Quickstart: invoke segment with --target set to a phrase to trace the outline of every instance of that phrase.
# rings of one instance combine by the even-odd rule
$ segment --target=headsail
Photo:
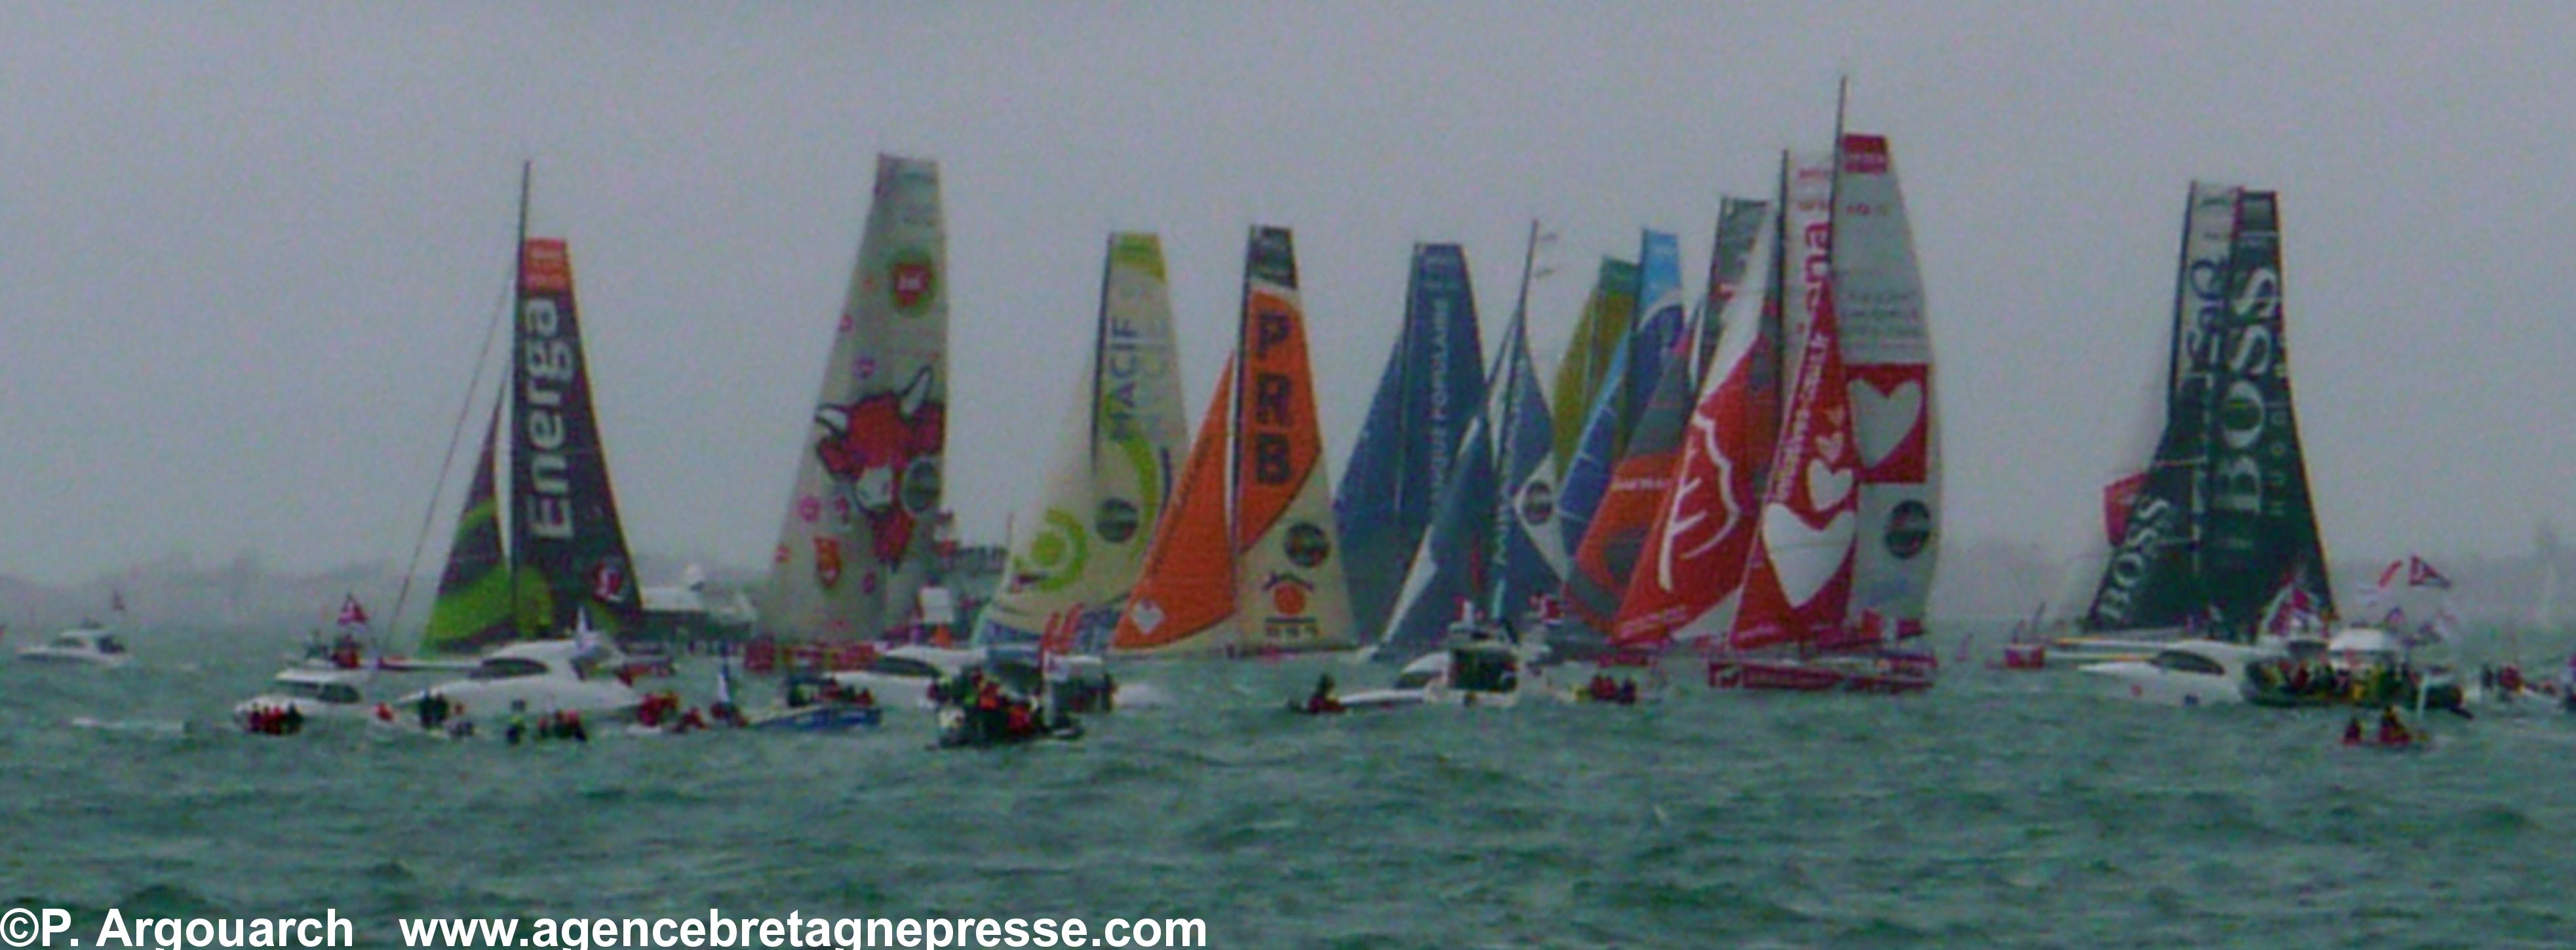
[[[1186,440],[1164,259],[1155,234],[1112,234],[1108,243],[1094,345],[1069,423],[1062,432],[1057,462],[1033,519],[1034,531],[1012,549],[1001,588],[984,611],[979,639],[1034,643],[1051,622],[1070,624],[1078,650],[1097,653],[1103,647],[1142,571],[1146,551],[1172,499]]]
[[[1375,650],[1378,659],[1400,663],[1439,648],[1451,622],[1466,612],[1484,612],[1494,563],[1496,476],[1492,438],[1483,418],[1476,418],[1443,483],[1437,514],[1414,555],[1385,633]]]
[[[1858,509],[1858,467],[1847,375],[1842,358],[1830,276],[1823,276],[1804,298],[1811,309],[1805,317],[1806,335],[1766,489],[1740,607],[1728,638],[1733,647],[1746,650],[1785,645],[1814,646],[1844,634],[1851,597]]]
[[[770,633],[801,639],[871,639],[911,621],[933,557],[932,525],[940,509],[945,428],[947,313],[944,236],[937,165],[933,161],[880,155],[873,200],[791,492],[760,618]]]
[[[510,550],[518,582],[517,626],[523,636],[555,636],[572,630],[584,614],[613,634],[639,630],[642,621],[640,591],[618,517],[605,452],[592,404],[591,377],[580,336],[568,250],[562,240],[537,238],[524,240],[520,256],[510,416]]]
[[[423,654],[470,654],[516,639],[509,569],[504,551],[496,484],[497,440],[504,399],[496,400],[459,518],[421,643]]]
[[[1408,566],[1442,502],[1438,500],[1459,444],[1484,399],[1483,352],[1464,252],[1456,244],[1417,244],[1414,249],[1404,320],[1333,504],[1351,586],[1353,617],[1358,635],[1375,638],[1386,628]]]
[[[1534,256],[1538,230],[1533,222],[1531,251],[1526,255],[1520,294],[1490,381],[1491,399],[1487,412],[1496,435],[1495,456],[1499,484],[1492,511],[1495,565],[1485,610],[1516,631],[1536,629],[1531,614],[1537,598],[1555,598],[1568,565],[1557,521],[1557,465],[1554,454],[1554,426],[1529,349],[1526,327],[1530,258]]]
[[[1921,635],[1937,560],[1940,462],[1930,339],[1925,317],[1924,295],[1904,200],[1886,138],[1856,134],[1843,137],[1832,227],[1832,295],[1849,380],[1853,425],[1861,465],[1858,504],[1860,527],[1853,609],[1856,617],[1874,613],[1899,638]]]
[[[1234,358],[1230,356],[1214,388],[1169,512],[1160,520],[1147,551],[1139,578],[1123,610],[1111,644],[1119,652],[1190,654],[1220,653],[1230,648],[1237,604],[1233,544],[1229,530],[1228,463],[1232,456],[1231,424],[1236,372]]]

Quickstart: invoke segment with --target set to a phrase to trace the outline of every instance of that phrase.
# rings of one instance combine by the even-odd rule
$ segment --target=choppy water
[[[2246,709],[2161,710],[2094,698],[2081,677],[1954,669],[1932,694],[1904,699],[1714,694],[1692,687],[1650,708],[1437,709],[1316,721],[1278,711],[1324,668],[1348,684],[1378,675],[1326,661],[1124,666],[1121,677],[1168,690],[1172,706],[1097,718],[1084,742],[1002,751],[929,753],[926,716],[897,712],[882,732],[854,737],[604,737],[584,747],[396,741],[351,730],[282,739],[241,736],[221,726],[224,709],[262,683],[285,645],[145,635],[137,668],[103,671],[0,664],[0,903],[147,914],[309,914],[330,906],[359,921],[371,946],[391,942],[393,917],[440,913],[510,915],[758,914],[1205,917],[1215,946],[2563,946],[2576,939],[2576,795],[2568,794],[2576,721],[2554,714],[2438,721],[2439,747],[2422,755],[2371,753],[2337,746],[2341,717]]]

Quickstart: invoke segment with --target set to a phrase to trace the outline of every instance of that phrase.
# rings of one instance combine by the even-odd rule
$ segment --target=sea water
[[[1712,693],[1685,679],[1664,702],[1629,708],[1535,704],[1513,709],[1431,708],[1314,719],[1282,710],[1323,672],[1354,689],[1391,673],[1332,660],[1121,664],[1121,680],[1154,685],[1170,703],[1092,718],[1082,741],[982,751],[932,751],[928,714],[898,707],[881,730],[846,737],[711,733],[508,746],[489,737],[454,744],[323,725],[295,737],[244,736],[226,723],[228,706],[258,690],[290,644],[272,637],[135,632],[136,666],[115,670],[0,664],[0,905],[71,908],[85,934],[110,907],[132,916],[309,916],[329,907],[358,922],[363,945],[390,945],[400,916],[733,915],[1204,918],[1213,946],[2565,946],[2576,939],[2576,795],[2569,794],[2576,719],[2545,709],[2468,721],[2436,715],[2432,751],[2403,755],[2341,747],[2342,714],[2231,707],[2176,710],[2112,701],[2076,672],[2010,673],[1954,662],[1931,693],[1903,698]],[[708,660],[683,657],[678,687],[701,698],[714,675]]]

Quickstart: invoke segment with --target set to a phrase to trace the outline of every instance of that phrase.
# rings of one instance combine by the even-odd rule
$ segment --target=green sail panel
[[[616,507],[604,448],[592,403],[592,382],[580,335],[568,249],[562,240],[539,238],[523,241],[519,267],[510,406],[510,548],[521,588],[517,606],[519,635],[531,638],[568,636],[586,614],[591,627],[610,635],[639,630],[642,617],[639,590]]]
[[[1035,642],[1052,622],[1072,622],[1079,651],[1102,653],[1127,598],[1143,571],[1145,552],[1173,498],[1179,463],[1188,447],[1165,262],[1156,234],[1123,233],[1110,236],[1091,356],[1059,441],[1056,464],[1025,535],[1014,540],[1001,588],[982,615],[979,643]]]
[[[2304,589],[2320,616],[2335,617],[2322,543],[2310,494],[2293,408],[2284,318],[2281,237],[2276,193],[2266,191],[2240,192],[2221,328],[2215,336],[2205,483],[2207,526],[2201,554],[2216,632],[2234,639],[2252,640],[2267,605],[2286,588]]]
[[[504,553],[495,475],[497,434],[501,406],[496,401],[422,640],[422,653],[445,655],[473,653],[515,639],[509,579]]]
[[[793,640],[871,640],[916,623],[920,590],[929,584],[935,553],[933,533],[941,510],[947,393],[948,306],[945,239],[936,162],[881,154],[878,159],[873,198],[845,299],[825,362],[820,390],[803,439],[761,609],[763,631]]]

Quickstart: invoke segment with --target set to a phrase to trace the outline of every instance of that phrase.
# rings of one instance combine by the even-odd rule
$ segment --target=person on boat
[[[1634,705],[1637,701],[1637,687],[1633,678],[1622,679],[1618,692],[1617,703],[1624,705]]]
[[[2405,746],[2412,741],[2411,732],[2398,715],[2394,706],[2384,706],[2378,729],[2377,744],[2385,746]]]
[[[302,727],[304,723],[304,717],[298,706],[289,704],[280,717],[280,734],[289,735],[300,733]]]
[[[1306,711],[1310,713],[1324,713],[1340,707],[1336,696],[1336,685],[1328,672],[1320,675],[1306,703]]]
[[[857,694],[850,699],[850,705],[863,709],[876,707],[876,701],[870,689],[862,688]]]
[[[514,700],[511,704],[511,709],[504,735],[506,742],[511,745],[516,745],[528,736],[529,724],[524,700]]]
[[[2355,714],[2349,717],[2342,741],[2346,745],[2360,745],[2363,741],[2364,733],[2359,714]]]

